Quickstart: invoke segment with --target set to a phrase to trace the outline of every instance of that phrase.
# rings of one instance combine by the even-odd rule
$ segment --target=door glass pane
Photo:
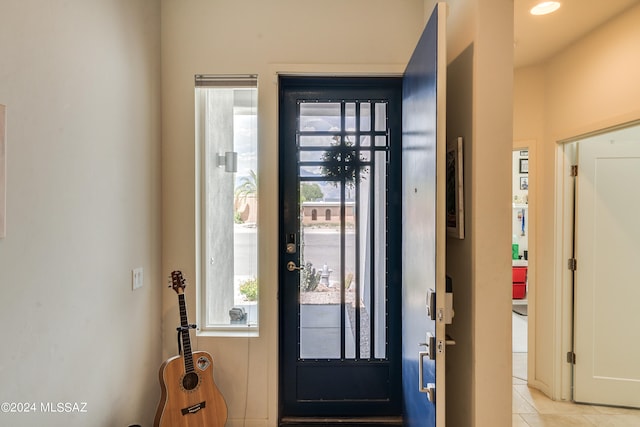
[[[356,103],[349,102],[345,104],[345,127],[347,131],[356,131],[356,115],[357,117],[356,108]]]
[[[345,236],[345,254],[344,277],[343,281],[345,290],[345,312],[346,320],[347,340],[345,349],[347,358],[356,358],[356,352],[357,340],[356,342],[357,330],[356,323],[359,316],[357,312],[359,296],[360,298],[357,273],[357,252],[358,248],[356,242],[357,233],[355,227],[357,220],[354,210],[355,205],[353,201],[349,201],[345,204],[347,209]],[[352,181],[346,185],[349,190],[348,194],[354,196],[354,186]]]
[[[385,131],[387,126],[386,119],[387,112],[386,111],[387,103],[375,103],[375,131]]]
[[[300,103],[300,115],[299,117],[300,131],[332,131],[341,130],[341,103],[319,103]]]
[[[341,288],[340,284],[341,248],[341,236],[339,231],[341,227],[340,202],[324,201],[332,198],[331,188],[335,191],[335,183],[329,181],[309,182],[302,181],[300,186],[301,204],[300,249],[300,263],[303,268],[300,272],[300,358],[339,358],[341,353]]]
[[[360,131],[369,131],[371,128],[371,108],[370,103],[361,103],[361,108],[360,115],[361,113],[360,122]]]
[[[387,354],[386,319],[387,312],[386,281],[387,262],[386,247],[387,131],[373,132],[371,124],[371,102],[350,102],[330,104],[301,102],[299,123],[306,123],[305,130],[311,129],[309,123],[314,123],[314,135],[298,134],[299,148],[298,176],[300,181],[300,262],[304,269],[300,272],[299,357],[303,359],[385,359]],[[335,124],[343,122],[347,130],[359,128],[357,132],[340,132]],[[386,114],[385,104],[376,104],[376,114]],[[332,115],[342,112],[345,116],[342,120]],[[380,117],[379,122],[386,125],[386,117]],[[371,147],[371,140],[376,140],[376,145]],[[327,129],[324,136],[320,128]]]
[[[300,160],[302,163],[307,162],[320,162],[332,155],[330,152],[321,150],[306,150],[300,152]],[[340,155],[336,153],[336,160],[340,161]]]
[[[374,314],[373,324],[375,329],[375,358],[386,358],[386,317],[385,302],[387,298],[386,291],[387,268],[386,267],[386,255],[384,251],[374,251],[372,258],[374,266],[374,278],[373,288],[374,300],[369,305]],[[383,248],[387,247],[386,233],[383,232],[386,228],[386,211],[387,203],[385,191],[377,191],[375,194],[373,212],[374,219],[373,221],[374,235],[373,248]],[[375,172],[372,177],[374,188],[380,188],[386,180],[386,153],[379,151],[375,153],[375,164],[373,168]]]
[[[308,166],[306,165],[300,168],[300,177],[303,178],[313,178],[321,176],[323,169],[321,166]]]
[[[303,135],[299,136],[298,140],[301,147],[327,147],[335,144],[335,136],[332,134],[327,134],[325,135]]]

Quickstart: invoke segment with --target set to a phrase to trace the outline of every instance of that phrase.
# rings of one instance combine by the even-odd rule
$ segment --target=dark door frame
[[[289,77],[281,76],[279,83],[279,101],[280,105],[279,122],[279,240],[278,244],[279,260],[279,365],[279,415],[281,422],[288,417],[356,417],[373,416],[400,417],[402,410],[402,380],[401,351],[402,347],[401,312],[401,250],[402,180],[401,170],[402,160],[401,131],[402,77]],[[292,341],[297,339],[298,326],[282,320],[284,315],[298,309],[291,306],[297,304],[297,286],[283,286],[288,276],[284,266],[292,259],[285,251],[290,227],[285,222],[285,217],[297,218],[299,210],[297,199],[285,198],[284,194],[298,194],[299,183],[285,179],[282,168],[297,168],[297,147],[294,157],[290,150],[285,150],[285,144],[292,144],[291,138],[295,131],[295,120],[291,120],[291,111],[286,104],[295,104],[303,91],[308,99],[342,100],[345,89],[353,93],[348,99],[371,99],[373,87],[385,87],[387,91],[394,92],[390,105],[389,115],[395,117],[389,122],[390,140],[388,155],[394,162],[389,175],[389,190],[386,196],[390,206],[387,232],[388,254],[387,292],[390,302],[387,308],[388,326],[386,351],[389,361],[388,398],[383,401],[374,399],[348,402],[349,411],[345,411],[345,403],[333,400],[320,403],[302,402],[292,409],[290,393],[298,385],[285,378],[286,370],[297,370],[302,361],[295,355],[289,354]],[[382,364],[376,361],[350,360],[321,361],[330,370],[332,364]]]

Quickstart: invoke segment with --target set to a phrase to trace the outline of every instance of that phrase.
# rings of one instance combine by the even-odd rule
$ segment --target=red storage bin
[[[526,283],[527,275],[527,267],[525,266],[513,266],[512,269],[513,283]]]
[[[512,286],[512,298],[515,299],[524,299],[526,295],[526,284],[524,283],[513,283]]]
[[[525,298],[526,294],[527,266],[512,266],[512,276],[513,280],[512,287],[512,299],[521,299]]]

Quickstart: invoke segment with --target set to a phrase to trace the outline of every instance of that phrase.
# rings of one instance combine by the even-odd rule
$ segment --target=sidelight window
[[[259,287],[257,265],[258,224],[257,220],[258,198],[257,137],[257,76],[216,76],[196,75],[195,80],[195,132],[196,140],[197,218],[198,323],[199,331],[219,335],[256,335],[258,330],[258,291]]]

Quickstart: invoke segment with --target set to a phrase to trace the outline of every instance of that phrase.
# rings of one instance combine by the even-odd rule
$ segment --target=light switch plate
[[[143,272],[143,268],[139,267],[132,270],[132,290],[134,290],[138,289],[142,287],[144,282]]]

